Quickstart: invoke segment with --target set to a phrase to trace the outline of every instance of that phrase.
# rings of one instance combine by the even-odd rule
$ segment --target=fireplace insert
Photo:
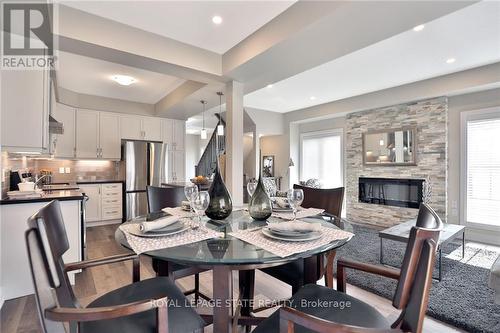
[[[423,201],[423,185],[425,181],[424,179],[407,179],[385,178],[377,178],[359,177],[359,202],[374,204],[412,208],[419,208],[420,203]]]

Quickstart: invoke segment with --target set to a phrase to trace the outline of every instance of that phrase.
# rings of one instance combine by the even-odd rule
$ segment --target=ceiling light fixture
[[[455,62],[457,60],[454,58],[450,58],[446,60],[446,63],[451,64]]]
[[[212,17],[212,21],[213,23],[218,25],[222,23],[222,18],[219,16],[217,15]]]
[[[310,99],[311,100],[316,100],[316,97],[315,96],[311,96]]]
[[[202,127],[203,127],[200,133],[200,138],[204,140],[207,139],[207,132],[205,128],[205,116],[204,118],[205,111],[205,107],[207,103],[205,100],[201,100],[200,102],[201,102],[203,106],[202,117]]]
[[[267,88],[272,88],[273,86],[273,84],[269,84],[268,83]]]
[[[422,24],[420,25],[418,25],[413,28],[413,31],[417,32],[421,31],[426,27]]]
[[[223,92],[217,92],[217,94],[219,97],[219,117],[218,115],[219,121],[217,127],[217,135],[222,136],[224,135],[224,127],[222,123],[221,112],[222,104],[222,100]]]
[[[128,86],[138,81],[133,77],[125,75],[114,75],[110,78],[114,81],[121,85]]]

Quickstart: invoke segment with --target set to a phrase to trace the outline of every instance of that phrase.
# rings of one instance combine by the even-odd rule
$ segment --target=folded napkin
[[[318,215],[324,212],[324,209],[313,208],[309,208],[305,209],[300,207],[297,213],[297,219],[309,217]],[[289,212],[272,212],[273,216],[276,217],[287,220],[292,220],[294,217],[293,213]]]
[[[283,222],[269,223],[268,226],[270,230],[275,231],[287,231],[304,232],[321,231],[321,223],[309,223],[301,221],[291,221],[289,222]]]
[[[168,208],[163,208],[162,211],[170,215],[175,216],[179,218],[187,218],[195,216],[195,214],[191,211],[187,211],[185,210],[181,207],[166,207]]]
[[[152,221],[144,222],[140,223],[140,230],[144,233],[149,231],[154,230],[160,229],[170,225],[178,221],[179,221],[179,217],[173,216],[169,216]]]
[[[285,198],[280,197],[276,197],[275,200],[276,205],[281,208],[290,208],[290,206],[288,200]]]

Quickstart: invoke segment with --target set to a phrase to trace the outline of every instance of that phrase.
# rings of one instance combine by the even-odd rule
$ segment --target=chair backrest
[[[186,199],[185,196],[183,187],[163,187],[147,186],[148,213],[158,212],[162,209],[166,207],[177,207],[181,205],[182,201]]]
[[[34,285],[35,293],[39,315],[44,332],[64,332],[64,326],[60,323],[54,322],[46,319],[44,315],[45,310],[56,306],[71,307],[76,307],[77,303],[67,276],[64,270],[64,264],[62,256],[68,249],[69,245],[60,208],[58,201],[52,201],[41,209],[34,215],[28,219],[28,229],[25,234],[28,256]]]
[[[343,199],[344,197],[344,187],[335,188],[329,189],[323,189],[313,188],[296,184],[292,187],[295,189],[302,189],[304,193],[304,200],[302,204],[303,208],[319,208],[323,209],[328,213],[339,217],[341,216]]]
[[[421,332],[423,321],[428,304],[428,300],[432,279],[436,252],[440,234],[443,225],[441,219],[431,207],[424,203],[422,203],[419,210],[416,226],[411,229],[401,268],[401,271],[393,301],[393,305],[397,308],[403,310],[397,322],[399,327],[412,332]]]

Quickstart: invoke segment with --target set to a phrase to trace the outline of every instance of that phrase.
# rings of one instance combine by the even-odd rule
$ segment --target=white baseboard
[[[120,219],[116,219],[114,220],[96,221],[91,222],[87,222],[85,223],[86,227],[91,227],[108,225],[113,224],[121,224],[122,222],[122,220]]]

